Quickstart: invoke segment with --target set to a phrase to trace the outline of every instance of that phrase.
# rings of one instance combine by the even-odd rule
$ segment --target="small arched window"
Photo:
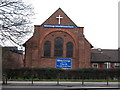
[[[46,41],[44,44],[44,56],[46,57],[50,57],[51,55],[51,42],[50,41]]]
[[[63,39],[61,37],[57,37],[56,39],[55,37],[54,44],[54,56],[57,57],[62,57],[63,53]]]
[[[68,42],[66,45],[66,57],[73,57],[73,49],[74,47],[72,42]]]

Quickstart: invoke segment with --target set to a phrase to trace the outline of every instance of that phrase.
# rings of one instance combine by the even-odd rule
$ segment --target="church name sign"
[[[74,28],[74,25],[43,25],[43,27],[48,28]]]
[[[72,59],[65,59],[59,58],[61,59],[56,59],[56,68],[61,68],[68,69],[72,68]]]

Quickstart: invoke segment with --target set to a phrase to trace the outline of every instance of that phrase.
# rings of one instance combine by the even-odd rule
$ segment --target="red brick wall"
[[[63,56],[62,58],[66,58],[66,51],[65,47],[66,43],[70,41],[72,42],[74,46],[73,63],[73,69],[76,68],[85,68],[90,67],[90,53],[91,45],[86,41],[84,37],[79,37],[80,33],[76,30],[76,34],[73,30],[69,30],[59,29],[60,30],[52,29],[46,30],[45,32],[44,28],[42,27],[43,29],[41,30],[41,29],[38,31],[39,32],[33,35],[39,34],[37,36],[33,36],[26,45],[26,53],[25,60],[26,58],[25,62],[26,60],[26,66],[31,67],[31,66],[36,67],[41,67],[39,68],[46,67],[55,67],[55,64],[56,60],[54,59],[50,59],[54,57],[54,40],[56,37],[60,37],[64,39]],[[51,41],[52,48],[51,49],[51,58],[42,58],[44,55],[44,47],[43,49],[44,42],[47,40]],[[33,43],[37,41],[38,38],[40,40],[36,43]],[[80,30],[79,28],[78,31]],[[44,30],[43,32],[42,30],[43,30]],[[40,31],[40,35],[39,33]],[[32,63],[33,61],[33,65]],[[75,33],[72,33],[73,32]]]
[[[23,66],[23,54],[20,54],[9,50],[9,48],[3,48],[2,51],[2,68],[5,69],[13,69],[22,68]]]

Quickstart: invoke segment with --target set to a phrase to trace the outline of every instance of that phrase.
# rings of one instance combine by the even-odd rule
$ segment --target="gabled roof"
[[[40,27],[44,25],[58,25],[58,19],[55,18],[59,16],[59,15],[63,17],[63,18],[60,25],[73,25],[78,28],[85,28],[83,27],[77,27],[77,26],[66,14],[61,8],[58,8],[47,20],[40,25],[35,25],[33,26],[37,27],[35,26]],[[26,43],[30,41],[33,36],[27,40],[23,45],[24,47]],[[89,42],[88,41],[88,43],[89,43]],[[91,44],[91,46],[92,46],[92,45]]]
[[[66,25],[70,24],[71,25],[75,25],[77,28],[77,26],[66,14],[60,7],[59,9],[57,9],[45,22],[41,25],[46,24],[51,24],[55,25],[59,23],[56,22],[59,21],[55,18],[60,15],[64,18],[63,19],[61,25]],[[67,21],[67,22],[66,23],[66,21]]]
[[[86,42],[88,42],[90,44],[91,48],[93,48],[92,44],[85,38]]]
[[[118,56],[120,56],[120,52],[119,54],[117,48],[116,50],[114,49],[101,49],[101,51],[98,51],[98,49],[92,49],[91,54],[91,62],[120,62],[118,59]]]

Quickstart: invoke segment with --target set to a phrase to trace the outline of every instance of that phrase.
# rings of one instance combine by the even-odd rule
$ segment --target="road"
[[[34,86],[29,86],[25,87],[25,86],[11,87],[7,86],[9,87],[3,87],[2,90],[120,90],[119,88],[107,87],[102,88],[104,87],[58,87],[60,86],[52,87],[43,87],[39,86],[41,87],[37,86],[38,87]]]

